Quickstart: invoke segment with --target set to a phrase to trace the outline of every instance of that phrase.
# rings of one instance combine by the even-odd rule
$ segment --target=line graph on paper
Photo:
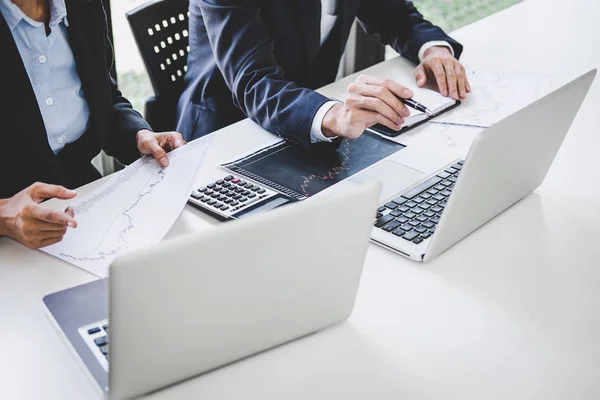
[[[224,166],[234,172],[258,181],[276,190],[281,191],[298,199],[308,198],[359,172],[405,147],[401,144],[389,141],[366,131],[361,137],[355,140],[343,140],[336,152],[330,148],[319,150],[315,149],[308,151],[299,145],[283,141],[258,151]]]
[[[129,166],[96,190],[71,204],[75,211],[75,217],[78,223],[77,229],[69,231],[61,242],[43,249],[44,251],[87,270],[99,276],[107,276],[109,263],[122,252],[158,243],[165,235],[183,208],[191,191],[191,186],[210,140],[202,139],[193,142],[169,154],[170,165],[164,169],[152,157],[144,157]]]
[[[440,116],[435,119],[436,123],[460,124],[469,125],[478,125],[484,127],[488,127],[538,99],[547,93],[552,89],[552,81],[547,75],[517,71],[472,70],[467,74],[472,91],[459,107]]]

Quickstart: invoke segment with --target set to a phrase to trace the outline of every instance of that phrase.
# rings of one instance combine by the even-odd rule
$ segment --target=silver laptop
[[[371,239],[378,244],[416,261],[427,261],[435,257],[536,189],[543,181],[596,75],[596,70],[592,70],[501,121],[479,134],[475,139],[465,160],[457,160],[431,173],[423,173],[429,167],[420,167],[419,163],[430,165],[436,161],[425,153],[416,156],[403,150],[394,155],[375,168],[376,172],[367,171],[362,181],[367,181],[376,176],[382,182],[385,200],[378,210]],[[419,177],[418,183],[406,189],[405,181]],[[354,181],[361,181],[360,173]]]
[[[109,282],[101,280],[46,296],[44,302],[52,319],[91,377],[100,394],[110,394],[110,399],[125,399],[143,395],[325,328],[346,319],[352,312],[370,236],[374,209],[378,204],[380,185],[371,184],[283,208],[242,221],[232,222],[203,234],[197,234],[165,242],[156,247],[130,253],[117,259],[110,267]]]

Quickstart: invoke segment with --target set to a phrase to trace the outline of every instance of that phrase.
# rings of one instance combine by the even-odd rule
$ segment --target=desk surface
[[[501,399],[512,398],[535,399],[598,398],[600,392],[600,247],[596,242],[600,237],[600,157],[596,154],[600,146],[600,81],[596,81],[545,182],[537,191],[427,265],[417,264],[371,245],[355,311],[345,324],[152,395],[150,399],[400,399]],[[44,254],[27,249],[7,239],[0,239],[0,398],[85,399],[95,396],[91,387],[45,316],[41,301],[43,295],[95,279],[92,275]],[[599,3],[595,1],[526,0],[520,4],[453,33],[466,46],[463,61],[471,65],[559,73],[571,76],[600,65]],[[247,121],[223,131],[214,143],[208,164],[233,156],[270,138]],[[209,229],[218,223],[187,206],[168,236]],[[346,81],[324,88],[324,94],[343,91]],[[375,68],[380,73],[395,67],[394,60]]]

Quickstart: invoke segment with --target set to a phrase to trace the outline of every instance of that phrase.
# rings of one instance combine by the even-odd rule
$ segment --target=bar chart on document
[[[210,141],[210,136],[191,142],[185,146],[169,153],[170,166],[162,168],[151,156],[143,157],[120,172],[99,188],[72,204],[78,224],[76,229],[68,231],[61,242],[41,250],[76,265],[98,276],[107,276],[109,263],[121,252],[158,243],[168,231],[186,204],[196,174],[201,164]]]

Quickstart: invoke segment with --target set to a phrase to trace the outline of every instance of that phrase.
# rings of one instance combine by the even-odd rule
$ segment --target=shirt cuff
[[[421,62],[425,52],[430,48],[432,47],[441,46],[449,48],[449,49],[453,57],[454,55],[454,50],[453,48],[448,42],[444,41],[430,41],[422,45],[418,53],[418,58]]]
[[[322,131],[322,125],[324,118],[327,113],[337,102],[335,101],[328,101],[321,106],[318,110],[313,120],[310,133],[311,139],[311,143],[326,142],[332,142],[331,138],[327,138]]]

